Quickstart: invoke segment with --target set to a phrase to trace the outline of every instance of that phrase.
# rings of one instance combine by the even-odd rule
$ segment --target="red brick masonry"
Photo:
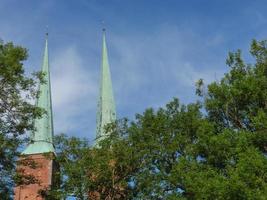
[[[24,157],[21,158],[20,161],[25,161],[32,160],[32,163],[34,163],[34,167],[30,166],[19,165],[17,169],[18,171],[22,171],[23,174],[28,176],[29,175],[33,177],[37,180],[35,183],[27,185],[19,185],[15,187],[14,192],[15,193],[14,200],[44,200],[44,199],[40,193],[41,190],[45,190],[50,188],[52,186],[53,180],[53,172],[55,172],[55,166],[54,162],[51,157],[46,155],[40,154],[36,154],[32,155],[28,155]]]

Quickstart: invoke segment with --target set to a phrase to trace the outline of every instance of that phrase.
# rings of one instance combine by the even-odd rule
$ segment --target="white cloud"
[[[85,64],[74,47],[67,47],[54,54],[51,60],[51,73],[52,97],[54,113],[54,118],[55,128],[56,133],[60,132],[73,133],[81,130],[87,132],[88,130],[88,133],[82,133],[82,135],[86,136],[89,132],[88,125],[93,123],[92,122],[93,117],[92,112],[96,106],[97,85],[94,73],[90,71],[90,67]],[[84,116],[84,113],[90,113],[90,115]]]
[[[222,35],[217,35],[205,38],[202,38],[192,31],[184,29],[182,30],[175,26],[162,25],[152,32],[139,34],[133,33],[127,33],[127,35],[111,35],[108,44],[110,44],[109,49],[114,56],[110,58],[111,62],[111,69],[114,80],[114,87],[117,92],[117,103],[126,110],[130,110],[129,105],[137,106],[144,105],[143,109],[149,106],[168,102],[174,96],[178,96],[185,99],[184,95],[191,96],[191,102],[194,97],[195,91],[195,82],[200,78],[204,78],[206,83],[208,83],[215,80],[215,76],[220,77],[223,73],[225,69],[224,64],[224,58],[218,60],[218,55],[214,54],[212,49],[219,45],[224,41]],[[208,44],[206,41],[210,41]]]
[[[214,80],[216,71],[218,78],[224,72],[217,67],[211,68],[221,63],[215,63],[216,57],[212,60],[205,59],[205,56],[209,56],[212,54],[207,47],[200,42],[197,35],[189,31],[181,31],[176,27],[168,27],[164,26],[159,28],[154,34],[137,34],[118,35],[108,34],[107,39],[110,65],[116,102],[119,117],[133,117],[136,112],[141,112],[146,108],[150,106],[157,107],[162,106],[166,103],[174,96],[180,97],[182,101],[192,99],[194,95],[194,82],[200,78],[204,78],[206,83]],[[55,133],[64,132],[68,134],[87,137],[92,140],[94,138],[95,126],[95,119],[99,84],[98,82],[99,76],[100,53],[98,59],[92,59],[93,52],[89,51],[89,57],[82,57],[82,55],[73,45],[66,48],[62,48],[52,55],[51,62],[51,72],[54,113]]]

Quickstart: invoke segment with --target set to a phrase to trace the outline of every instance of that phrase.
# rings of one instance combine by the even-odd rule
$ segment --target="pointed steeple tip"
[[[55,150],[53,144],[53,137],[54,133],[53,124],[53,117],[52,106],[51,93],[50,70],[49,66],[48,47],[48,32],[46,33],[45,44],[42,66],[41,70],[44,75],[43,79],[44,77],[45,83],[39,84],[39,95],[37,99],[36,100],[36,105],[42,108],[47,112],[40,118],[35,119],[34,123],[35,129],[32,133],[31,138],[32,141],[22,153],[23,154],[37,154],[42,153],[55,152]]]
[[[100,89],[98,101],[97,118],[96,143],[95,143],[97,147],[99,141],[107,136],[108,133],[106,132],[104,127],[108,124],[116,121],[116,114],[115,103],[113,93],[111,76],[109,64],[108,59],[108,55],[105,36],[105,28],[102,28],[103,32],[102,55],[100,83]]]

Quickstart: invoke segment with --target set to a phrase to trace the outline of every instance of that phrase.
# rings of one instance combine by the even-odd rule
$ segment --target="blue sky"
[[[107,40],[112,78],[118,117],[128,117],[133,120],[135,113],[142,113],[146,107],[152,107],[157,108],[164,105],[174,97],[178,97],[183,103],[196,101],[194,82],[202,77],[207,83],[219,79],[228,69],[224,62],[228,52],[239,48],[244,50],[244,57],[250,61],[248,54],[249,45],[252,39],[266,39],[267,33],[267,1],[225,0],[192,0],[188,1],[176,0],[56,0],[39,1],[35,0],[0,0],[0,37],[5,41],[12,41],[27,48],[30,56],[25,65],[28,72],[40,70],[44,45],[44,35],[47,24],[49,28],[49,48],[53,95],[54,125],[56,133],[64,132],[70,135],[85,137],[91,140],[95,137],[96,110],[99,84],[100,63],[102,40],[101,23],[104,19],[107,30]]]

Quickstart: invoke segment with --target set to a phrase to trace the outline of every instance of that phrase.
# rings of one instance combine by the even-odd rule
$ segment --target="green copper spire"
[[[50,75],[49,68],[48,47],[48,33],[46,34],[45,47],[45,48],[42,67],[42,72],[44,73],[44,77],[45,83],[39,85],[39,96],[36,103],[38,107],[45,109],[46,113],[40,118],[35,120],[35,131],[32,133],[31,142],[22,154],[35,154],[40,153],[55,152],[55,150],[53,144],[53,120],[52,109],[51,94]]]
[[[110,73],[106,43],[105,34],[105,29],[103,29],[103,37],[102,58],[101,70],[100,87],[100,91],[98,103],[97,120],[96,140],[97,139],[103,138],[106,134],[104,131],[104,126],[109,123],[114,122],[116,119],[116,115],[114,99],[113,94],[111,77]]]

